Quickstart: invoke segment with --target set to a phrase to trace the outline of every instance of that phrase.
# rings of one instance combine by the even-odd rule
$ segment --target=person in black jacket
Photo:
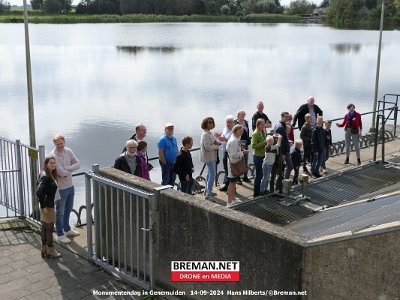
[[[57,178],[56,167],[56,160],[52,157],[45,157],[44,167],[41,173],[39,174],[38,185],[36,192],[40,205],[40,213],[42,225],[41,226],[41,234],[42,244],[41,253],[42,257],[52,257],[56,258],[62,256],[54,249],[53,240],[53,235],[52,235],[55,219],[55,209],[54,211],[55,201],[60,200],[60,196],[58,190],[56,178]]]
[[[300,106],[295,115],[293,119],[292,127],[293,126],[294,128],[298,119],[298,127],[300,131],[302,127],[305,122],[305,114],[310,113],[312,117],[312,121],[311,123],[313,127],[316,123],[317,117],[323,115],[323,111],[316,105],[314,104],[315,100],[314,97],[310,96],[307,100],[307,103]]]
[[[330,120],[326,120],[325,123],[325,149],[323,161],[321,167],[322,165],[322,171],[325,175],[327,173],[326,170],[326,161],[329,159],[330,155],[330,149],[331,149],[333,144],[332,142],[332,138],[331,127],[332,121]]]
[[[256,123],[259,118],[264,119],[264,120],[266,124],[266,128],[271,128],[272,125],[271,122],[268,117],[263,111],[264,109],[264,105],[262,101],[258,101],[256,106],[257,110],[253,115],[252,118],[252,128],[253,132],[255,131],[256,127]]]
[[[176,159],[176,161],[173,167],[174,172],[178,175],[180,182],[180,190],[185,193],[192,194],[193,185],[193,181],[192,174],[194,171],[194,167],[190,150],[193,145],[193,138],[189,136],[183,137],[182,143],[183,147],[181,147],[180,152]]]
[[[114,167],[115,168],[128,173],[138,176],[140,176],[141,172],[141,162],[140,158],[136,154],[138,143],[134,140],[128,140],[126,143],[126,149],[128,149],[124,152],[115,160]]]
[[[320,115],[317,119],[317,123],[313,130],[312,135],[312,150],[313,154],[312,167],[312,174],[318,178],[322,176],[319,173],[320,167],[322,163],[324,155],[325,147],[325,131],[322,126],[323,126],[323,119]]]
[[[299,171],[300,167],[302,164],[302,157],[301,148],[303,145],[303,143],[301,139],[300,140],[296,140],[295,144],[295,148],[293,152],[291,153],[291,157],[293,165],[294,170],[293,185],[295,185],[299,184],[298,179],[299,175]]]

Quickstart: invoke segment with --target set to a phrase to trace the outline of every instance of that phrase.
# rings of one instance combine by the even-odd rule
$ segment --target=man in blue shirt
[[[167,123],[164,128],[165,128],[165,133],[159,140],[157,144],[158,148],[159,160],[162,172],[162,185],[169,185],[174,186],[175,181],[176,177],[176,173],[172,169],[176,159],[178,153],[177,140],[173,135],[174,131],[174,125],[171,123]]]

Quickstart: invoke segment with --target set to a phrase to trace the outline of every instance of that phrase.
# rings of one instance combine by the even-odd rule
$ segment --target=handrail
[[[397,102],[393,102],[385,100],[387,96],[393,96],[397,98],[395,99],[399,99],[400,95],[396,94],[385,94],[382,98],[378,100],[378,103],[381,102],[388,104],[394,104],[394,106],[393,107],[376,110],[375,113],[383,112],[387,110],[393,111],[393,109],[397,106]],[[374,113],[374,111],[370,111],[368,112],[360,113],[361,116],[369,115]],[[156,156],[154,157],[148,158],[148,161],[153,161],[159,159],[159,158],[160,157]],[[343,119],[343,117],[339,117],[341,118],[330,119],[332,122],[339,121]],[[86,174],[83,172],[79,172],[81,173],[76,173],[71,176],[80,176]],[[200,146],[196,148],[193,148],[189,151],[192,152],[200,150]],[[299,129],[299,127],[295,127],[292,129]],[[204,168],[204,166],[202,170],[203,172]],[[399,110],[397,107],[397,111]],[[201,171],[200,176],[202,173]]]

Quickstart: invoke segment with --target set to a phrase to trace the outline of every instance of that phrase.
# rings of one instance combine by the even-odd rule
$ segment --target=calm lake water
[[[30,33],[37,145],[45,145],[47,153],[53,148],[51,138],[57,131],[65,134],[68,146],[72,148],[81,162],[82,170],[88,170],[93,162],[105,166],[111,166],[138,122],[146,123],[148,130],[149,156],[157,156],[156,141],[163,132],[163,123],[174,122],[177,141],[186,135],[193,135],[197,147],[201,133],[200,124],[203,117],[211,115],[215,118],[217,131],[223,130],[225,115],[236,113],[240,107],[247,112],[249,119],[254,112],[257,99],[265,102],[265,111],[273,122],[277,122],[281,111],[295,112],[309,95],[315,95],[316,103],[323,109],[325,117],[336,118],[345,115],[347,102],[355,102],[357,112],[372,111],[379,32],[364,30],[339,30],[319,25],[260,24],[199,24],[158,23],[154,24],[112,24],[30,25]],[[29,143],[23,24],[0,24],[0,136]],[[400,93],[400,31],[386,31],[383,36],[379,97],[387,93]],[[156,169],[151,172],[152,180],[160,182],[159,162],[154,162]],[[343,140],[343,131],[335,128],[333,132],[335,140]],[[198,162],[198,155],[194,153],[197,175],[202,167]],[[364,117],[365,129],[371,122],[370,117]],[[82,191],[82,183],[78,182],[78,189]],[[83,196],[77,203],[84,202]]]

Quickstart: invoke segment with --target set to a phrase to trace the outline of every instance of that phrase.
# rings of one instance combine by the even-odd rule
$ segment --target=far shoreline
[[[354,29],[379,30],[379,19],[365,20],[361,20],[351,26],[336,26],[327,22],[325,17],[312,17],[304,15],[266,14],[248,14],[243,16],[227,15],[163,15],[141,14],[128,14],[122,15],[110,14],[94,15],[90,14],[86,15],[73,13],[56,15],[47,15],[29,10],[28,13],[28,19],[30,24],[73,24],[128,23],[221,23],[278,24],[282,23],[295,24],[321,24],[332,28],[341,29]],[[11,13],[0,15],[0,23],[24,23],[22,10],[18,11],[14,10]],[[385,18],[384,30],[400,30],[400,17]]]

